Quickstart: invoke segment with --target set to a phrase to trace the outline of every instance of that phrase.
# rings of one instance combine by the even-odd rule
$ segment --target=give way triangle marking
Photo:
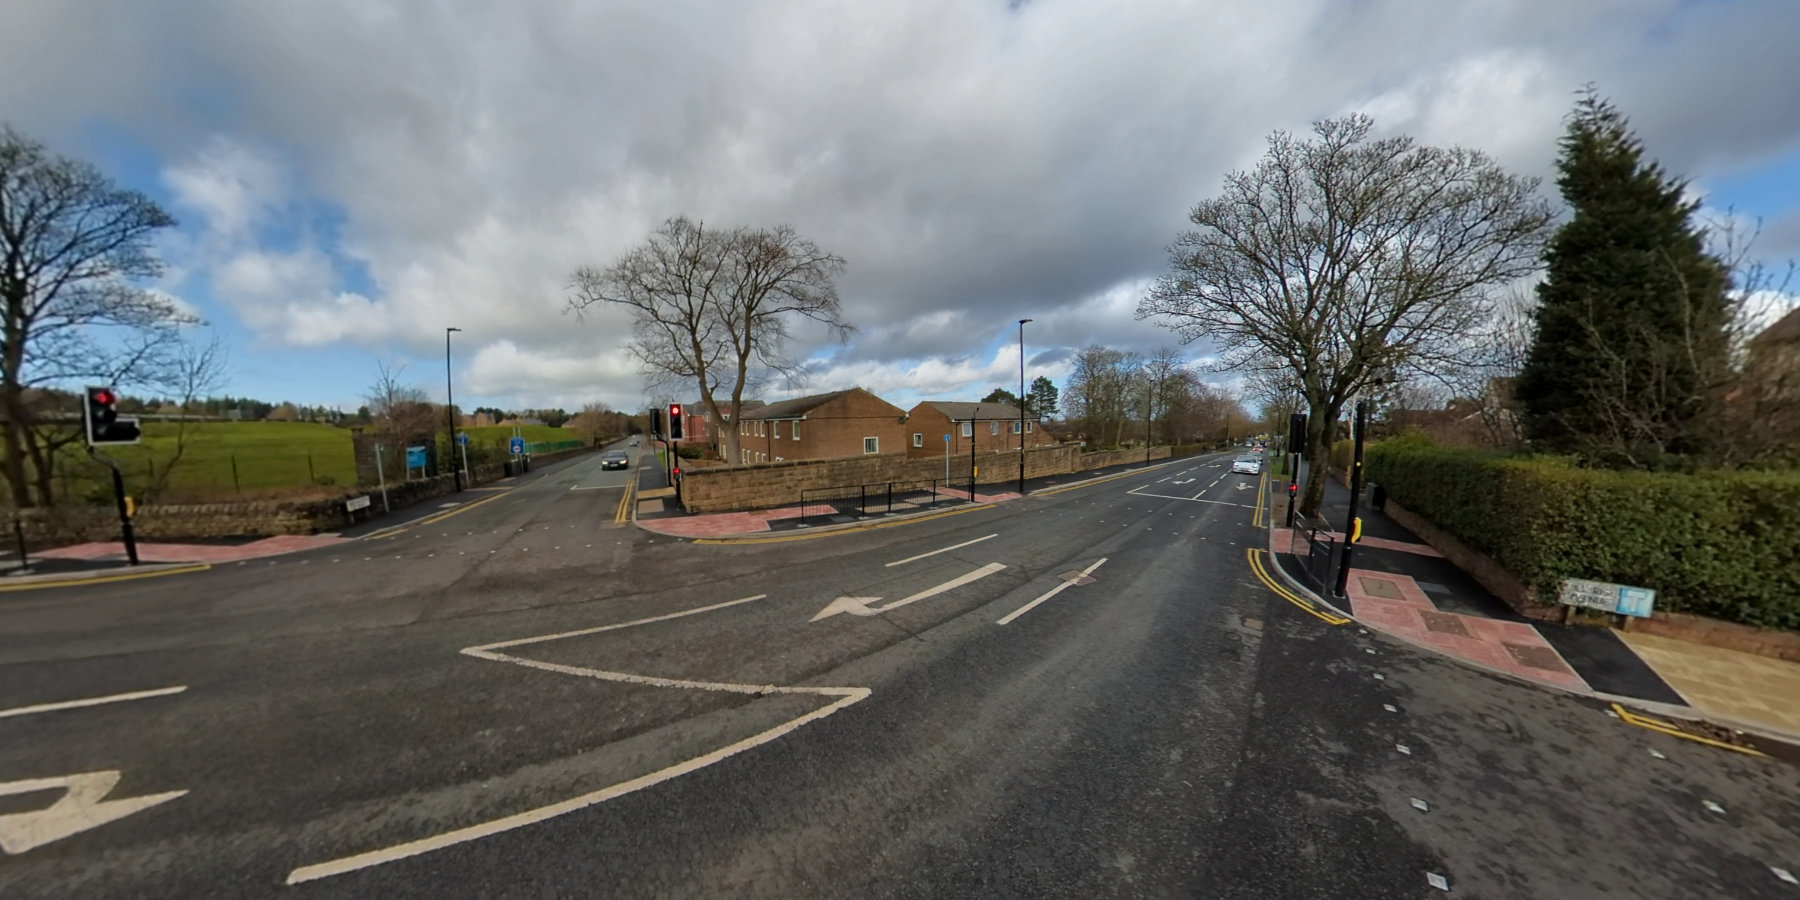
[[[840,597],[832,601],[809,621],[818,621],[842,612],[865,617],[887,612],[921,600],[929,598],[980,579],[1006,568],[1004,564],[990,563],[959,577],[912,595],[881,606],[869,605],[881,601],[881,597]]]
[[[103,800],[121,778],[119,770],[102,771],[0,783],[0,797],[64,787],[67,792],[48,808],[0,816],[0,849],[15,855],[186,795],[189,791],[183,790],[112,800]]]

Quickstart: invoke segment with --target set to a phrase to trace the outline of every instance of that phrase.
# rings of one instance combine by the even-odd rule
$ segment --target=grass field
[[[223,498],[284,488],[355,484],[356,477],[350,430],[325,424],[293,422],[215,422],[187,423],[185,452],[170,470],[176,447],[175,423],[146,423],[142,443],[110,447],[102,451],[122,463],[129,493],[140,496],[167,470],[164,493],[169,498],[196,499],[207,496]],[[75,503],[87,497],[110,499],[111,491],[107,466],[88,459],[78,445],[65,454],[58,466],[58,491]]]
[[[168,502],[194,502],[323,492],[321,488],[355,485],[356,473],[350,429],[305,422],[188,422],[185,452],[170,470],[175,451],[177,427],[174,423],[146,422],[141,444],[115,446],[102,451],[122,463],[129,493],[142,499],[159,477],[168,472],[160,497],[148,498]],[[56,485],[60,502],[112,502],[109,468],[91,460],[79,446],[67,449],[58,463]],[[513,432],[513,426],[468,427],[473,448],[505,447]],[[545,426],[521,426],[522,436],[530,443],[566,441],[579,437],[570,431]]]

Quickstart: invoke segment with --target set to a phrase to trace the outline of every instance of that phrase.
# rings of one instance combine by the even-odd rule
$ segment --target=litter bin
[[[1370,507],[1375,510],[1383,510],[1385,501],[1385,489],[1382,485],[1374,484],[1370,488]]]

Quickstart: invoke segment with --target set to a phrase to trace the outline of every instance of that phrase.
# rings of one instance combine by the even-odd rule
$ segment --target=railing
[[[913,481],[882,482],[848,486],[803,490],[800,497],[801,523],[806,524],[813,518],[852,515],[860,518],[922,508],[934,508],[938,505],[969,501],[970,489],[965,478],[962,488],[955,487],[953,482],[940,479]]]
[[[1308,552],[1303,574],[1322,593],[1331,582],[1335,562],[1338,557],[1338,542],[1328,524],[1316,519],[1305,524]]]

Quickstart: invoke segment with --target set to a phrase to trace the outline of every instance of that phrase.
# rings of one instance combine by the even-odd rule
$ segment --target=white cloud
[[[199,0],[177,4],[12,0],[13,27],[0,35],[0,106],[30,130],[70,136],[95,117],[166,159],[165,185],[190,222],[169,246],[173,282],[212,281],[223,302],[263,339],[307,348],[340,341],[428,356],[450,324],[491,359],[543,370],[548,390],[640,390],[626,354],[629,317],[604,309],[579,324],[563,313],[570,270],[610,261],[670,215],[685,213],[722,224],[790,222],[850,262],[840,291],[859,336],[835,351],[805,329],[797,354],[834,360],[813,380],[859,378],[920,392],[963,377],[962,391],[985,392],[995,344],[1024,316],[1031,355],[1101,343],[1149,352],[1173,336],[1131,317],[1143,285],[1166,266],[1165,247],[1228,170],[1253,164],[1268,134],[1351,108],[1375,112],[1383,129],[1480,147],[1527,174],[1546,174],[1573,90],[1590,80],[1616,99],[1671,170],[1700,177],[1763,160],[1800,140],[1800,56],[1774,49],[1800,41],[1788,0],[1693,5],[1675,0],[1541,0],[1480,4],[1414,0],[1269,0],[1259,4],[1040,2],[1010,10],[1004,0],[925,0],[881,5],[779,0],[756,4],[543,2],[442,5],[421,0],[334,0],[272,5]],[[537,388],[493,369],[479,383],[525,396]],[[321,209],[341,219],[327,234],[303,227]]]

